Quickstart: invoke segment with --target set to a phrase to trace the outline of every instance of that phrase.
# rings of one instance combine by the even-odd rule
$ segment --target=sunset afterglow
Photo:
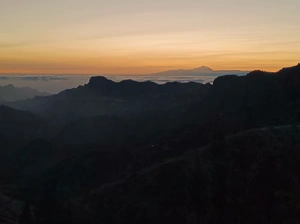
[[[91,0],[87,1],[79,0],[55,0],[51,1],[39,0],[1,0],[0,5],[0,73],[95,74],[147,74],[171,69],[188,68],[194,68],[204,65],[217,69],[236,69],[247,70],[258,69],[275,71],[282,67],[293,65],[298,63],[300,59],[300,31],[299,27],[300,15],[298,11],[300,7],[300,1],[296,0],[285,1],[281,0],[252,1],[234,0],[225,1],[221,0],[212,1],[194,0],[181,1],[177,0],[146,1],[134,0]]]

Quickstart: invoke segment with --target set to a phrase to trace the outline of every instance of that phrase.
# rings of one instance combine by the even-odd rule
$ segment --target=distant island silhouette
[[[192,76],[196,75],[201,76],[219,76],[233,74],[238,75],[240,76],[245,75],[250,72],[249,71],[233,70],[213,70],[212,68],[205,66],[201,66],[201,67],[188,70],[188,69],[171,70],[167,71],[160,72],[151,74],[151,75],[160,76],[158,75],[165,76]]]

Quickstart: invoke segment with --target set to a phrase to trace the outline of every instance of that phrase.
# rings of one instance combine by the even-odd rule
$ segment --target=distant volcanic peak
[[[192,70],[192,71],[197,72],[206,72],[210,73],[214,72],[214,70],[206,66],[201,66],[201,67],[193,69]]]

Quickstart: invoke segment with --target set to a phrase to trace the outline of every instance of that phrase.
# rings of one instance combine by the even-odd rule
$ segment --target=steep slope
[[[40,118],[35,115],[28,112],[16,110],[5,106],[0,105],[0,145],[1,153],[7,152],[11,152],[17,147],[22,145],[26,143],[32,139],[37,138],[44,136],[47,136],[47,132],[48,132],[46,123]]]
[[[20,166],[17,158],[15,155],[16,152],[30,143],[36,139],[41,138],[47,138],[48,136],[49,127],[47,123],[40,118],[35,115],[28,112],[20,111],[4,106],[0,106],[0,194],[8,193],[10,194],[15,191],[19,180],[23,178],[20,175],[23,170],[26,170],[28,166],[32,166],[32,161],[24,166]],[[40,155],[41,153],[36,155],[32,153],[26,154],[22,158],[23,160],[29,157],[34,158]],[[46,150],[41,147],[41,151],[42,153]],[[34,168],[39,168],[42,166],[38,167],[37,166]]]
[[[169,159],[164,162],[139,171],[123,179],[103,185],[99,188],[92,190],[73,201],[73,211],[78,211],[74,215],[78,214],[78,220],[82,219],[105,223],[225,223],[295,223],[299,218],[299,206],[300,192],[298,188],[300,182],[299,167],[300,126],[274,127],[275,128],[252,130],[228,137],[222,142],[216,142],[210,146],[203,148],[191,150],[181,156]]]

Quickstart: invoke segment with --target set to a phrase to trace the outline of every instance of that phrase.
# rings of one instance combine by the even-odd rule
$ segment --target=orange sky
[[[205,65],[215,69],[235,69],[248,70],[259,69],[271,71],[275,71],[281,68],[297,64],[300,60],[300,31],[299,27],[300,15],[297,11],[300,7],[300,1],[296,0],[285,1],[281,0],[261,0],[244,1],[230,0],[226,1],[220,0],[211,1],[205,0],[166,0],[143,2],[136,0],[55,0],[51,1],[39,0],[0,0],[0,73],[91,74],[141,74],[152,73],[172,69],[199,67]]]

